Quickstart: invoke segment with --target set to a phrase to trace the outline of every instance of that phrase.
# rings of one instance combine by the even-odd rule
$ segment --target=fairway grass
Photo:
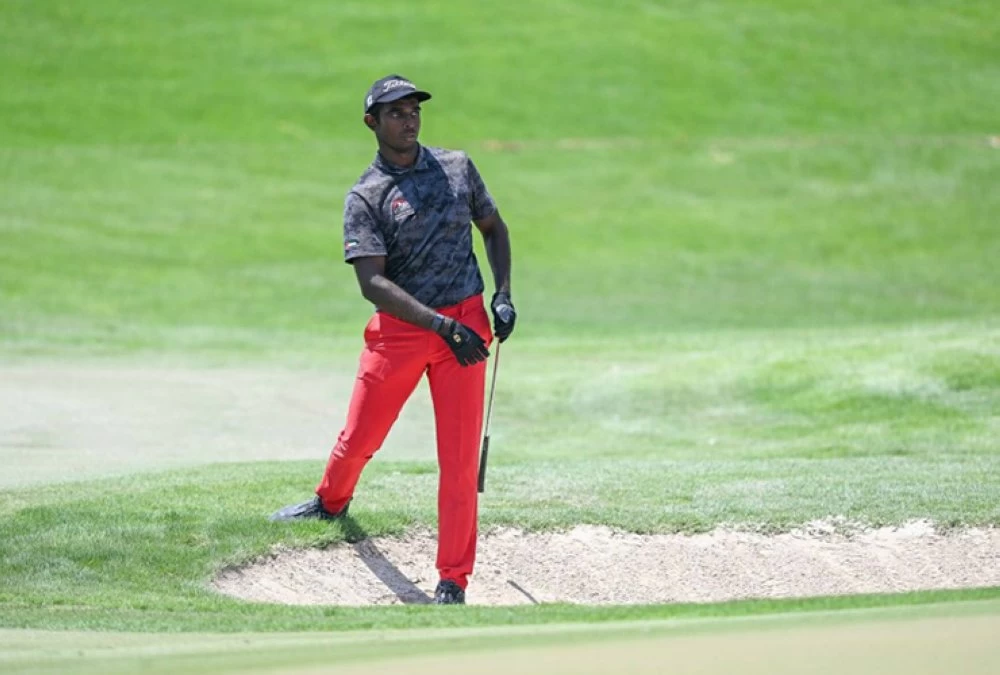
[[[1000,648],[992,637],[1000,627],[1000,603],[993,601],[831,612],[808,612],[747,617],[619,622],[601,625],[559,624],[528,628],[509,626],[428,630],[223,635],[217,634],[157,635],[120,633],[0,631],[0,666],[8,673],[128,673],[139,669],[151,673],[208,673],[251,672],[299,675],[316,672],[381,673],[436,673],[456,665],[484,673],[662,673],[665,668],[677,673],[843,673],[992,673]]]
[[[635,171],[640,151],[629,144],[563,149],[558,146],[509,151],[470,148],[511,226],[516,256],[514,286],[520,316],[518,339],[656,336],[716,330],[837,328],[990,319],[1000,313],[996,212],[1000,209],[1000,154],[984,134],[940,142],[890,137],[653,140],[643,143],[642,171]],[[341,195],[372,158],[371,144],[367,142],[266,145],[32,149],[0,147],[0,352],[12,357],[174,354],[231,359],[324,358],[332,339],[355,339],[369,312],[350,269],[339,260]]]
[[[254,2],[251,9],[178,0],[152,7],[116,0],[71,4],[9,2],[0,26],[0,63],[5,67],[0,143],[0,354],[10,357],[175,354],[238,358],[322,358],[331,339],[357,336],[369,310],[339,252],[343,195],[373,157],[374,145],[359,113],[362,94],[375,77],[398,69],[435,93],[423,119],[423,141],[470,151],[512,229],[518,339],[656,336],[715,330],[854,327],[994,318],[1000,313],[1000,240],[997,236],[1000,94],[995,11],[990,0],[921,3],[844,0],[828,7],[798,0],[682,2],[508,2],[503,12],[470,3],[344,2]],[[374,25],[408,36],[373,55],[365,39]],[[447,45],[409,47],[421,28],[450,38]]]
[[[721,330],[651,336],[517,339],[507,347],[496,393],[493,463],[517,477],[497,485],[513,503],[551,496],[573,501],[588,498],[590,480],[627,491],[644,465],[677,468],[638,481],[638,494],[658,492],[667,509],[679,474],[725,472],[772,480],[756,487],[769,502],[772,518],[789,507],[778,523],[793,523],[802,507],[812,516],[871,517],[873,511],[848,493],[815,496],[816,491],[842,490],[854,483],[914,485],[912,496],[883,503],[888,524],[912,517],[932,517],[943,522],[993,522],[1000,407],[1000,324],[986,320],[845,329]],[[37,359],[0,366],[0,405],[11,414],[0,417],[0,460],[17,469],[0,474],[0,487],[228,461],[311,459],[320,467],[344,418],[360,347],[356,341],[335,341],[324,357],[304,362],[297,353],[275,361],[156,355],[114,359]],[[428,392],[421,386],[375,461],[432,461],[434,444]],[[618,470],[598,476],[587,470],[533,480],[534,464],[544,464],[557,473],[562,462],[614,463]],[[714,509],[701,528],[741,518],[718,510],[719,496],[706,494],[697,510]],[[622,492],[591,495],[605,511],[609,502],[628,509]],[[433,468],[428,466],[416,480],[433,482]],[[485,505],[494,509],[508,506],[490,496]],[[855,459],[857,469],[837,473]]]

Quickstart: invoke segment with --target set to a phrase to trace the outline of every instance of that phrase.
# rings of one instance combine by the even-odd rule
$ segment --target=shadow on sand
[[[362,561],[376,577],[392,591],[403,604],[430,604],[433,600],[412,581],[403,574],[378,548],[374,542],[368,537],[368,533],[361,527],[353,517],[346,515],[336,521],[344,531],[345,540],[350,543]]]

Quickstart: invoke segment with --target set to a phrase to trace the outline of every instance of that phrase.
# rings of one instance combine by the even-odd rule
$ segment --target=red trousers
[[[464,589],[474,564],[477,534],[477,490],[478,460],[483,414],[486,361],[463,367],[439,335],[378,311],[365,328],[365,343],[345,425],[331,453],[324,476],[316,491],[328,512],[339,512],[351,498],[363,468],[381,446],[402,408],[425,372],[428,376],[435,416],[439,472],[438,505],[438,551],[436,565],[442,579],[451,579]],[[457,320],[474,330],[489,343],[493,338],[481,294],[456,305],[438,309],[440,313]]]

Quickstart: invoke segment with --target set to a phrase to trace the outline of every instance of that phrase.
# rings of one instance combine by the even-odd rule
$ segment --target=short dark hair
[[[376,103],[368,110],[368,114],[370,114],[374,117],[376,121],[379,121],[381,112],[385,108],[386,104],[382,103]]]

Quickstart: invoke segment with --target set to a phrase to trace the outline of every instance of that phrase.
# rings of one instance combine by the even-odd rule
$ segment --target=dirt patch
[[[593,526],[578,526],[567,532],[529,533],[503,528],[480,537],[477,570],[468,587],[468,604],[509,605],[562,602],[580,604],[628,604],[723,601],[736,599],[796,597],[988,586],[1000,586],[1000,528],[937,531],[929,521],[915,521],[899,527],[874,529],[857,528],[845,534],[843,526],[821,521],[792,532],[775,536],[724,529],[697,535],[636,535]],[[427,602],[437,581],[434,563],[437,542],[431,532],[417,532],[401,538],[386,538],[334,546],[324,550],[280,550],[243,568],[226,570],[211,584],[218,592],[246,600],[287,604],[374,605]]]

